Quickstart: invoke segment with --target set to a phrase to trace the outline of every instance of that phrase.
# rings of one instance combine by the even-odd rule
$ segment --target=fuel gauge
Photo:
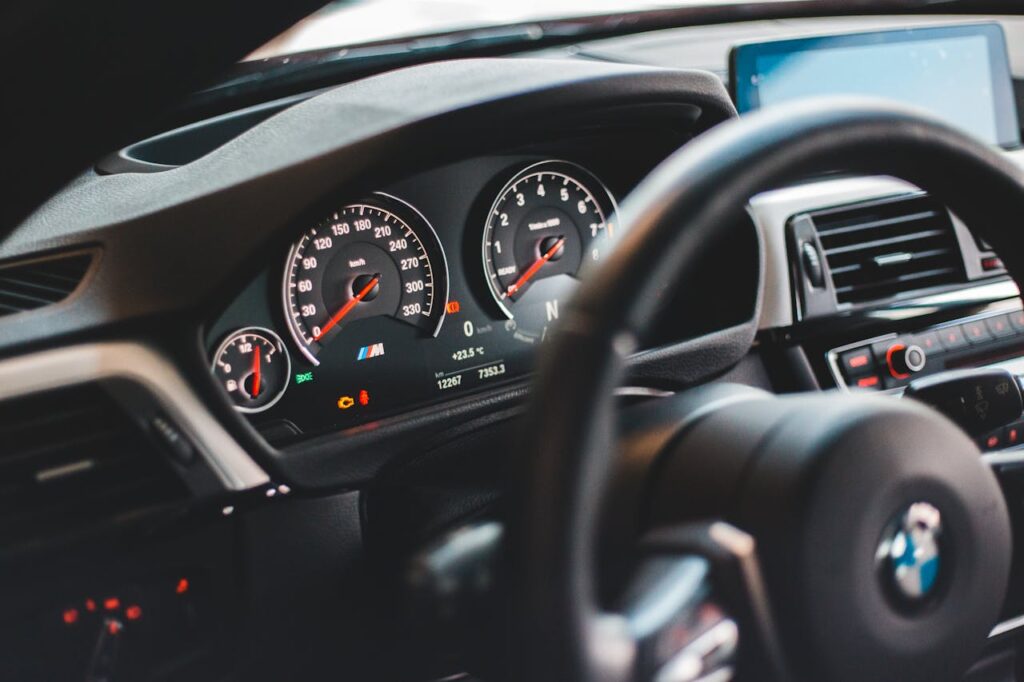
[[[283,395],[288,385],[290,373],[290,359],[282,341],[274,332],[260,327],[249,327],[234,332],[227,337],[215,353],[212,368],[213,373],[231,399],[238,411],[246,413],[260,412],[274,405]]]

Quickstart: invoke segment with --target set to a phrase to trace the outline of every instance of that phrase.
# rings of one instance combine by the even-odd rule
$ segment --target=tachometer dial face
[[[317,357],[323,348],[350,326],[368,318],[387,317],[420,329],[427,335],[436,335],[443,321],[447,297],[448,277],[444,253],[433,229],[425,217],[408,204],[388,195],[375,194],[365,201],[344,206],[307,230],[291,249],[284,277],[285,310],[291,332],[301,351],[314,364],[319,364]]]
[[[224,340],[214,355],[212,371],[239,411],[249,413],[260,412],[274,405],[283,395],[288,385],[290,373],[290,359],[281,339],[272,331],[257,327],[249,327],[232,333]]]
[[[546,161],[524,168],[502,188],[488,215],[483,237],[483,262],[488,285],[497,304],[509,319],[506,326],[517,339],[532,343],[543,339],[549,327],[560,315],[560,306],[576,287],[580,270],[587,261],[600,261],[614,236],[616,207],[613,197],[597,178],[581,167],[564,161]]]

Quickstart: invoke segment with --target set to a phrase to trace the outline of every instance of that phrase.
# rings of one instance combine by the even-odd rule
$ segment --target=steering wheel
[[[835,392],[781,397],[735,386],[709,385],[621,410],[614,395],[628,358],[658,319],[663,292],[675,290],[716,240],[727,239],[751,196],[829,171],[892,176],[911,182],[944,203],[998,251],[1018,283],[1024,275],[1024,174],[1001,153],[916,110],[880,102],[833,98],[788,105],[725,123],[681,149],[652,172],[623,203],[624,236],[614,253],[585,279],[543,354],[527,427],[522,486],[515,503],[509,541],[518,588],[513,608],[515,679],[567,682],[601,680],[707,681],[732,679],[917,682],[959,679],[980,652],[1006,595],[1012,545],[1008,511],[996,479],[971,438],[941,414],[915,401]],[[625,562],[632,571],[609,590],[601,565]],[[624,521],[636,531],[631,545],[608,541],[609,528]]]

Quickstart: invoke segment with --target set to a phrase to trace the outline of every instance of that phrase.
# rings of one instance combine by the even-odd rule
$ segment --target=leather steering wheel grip
[[[595,558],[601,502],[614,461],[614,389],[622,377],[625,359],[657,321],[663,291],[677,288],[715,241],[728,238],[725,228],[736,223],[751,196],[788,183],[834,171],[864,175],[888,175],[911,182],[943,202],[998,251],[1017,282],[1024,276],[1024,230],[999,229],[1024,216],[1024,172],[1003,154],[919,110],[868,99],[830,98],[794,103],[726,122],[692,141],[657,167],[623,203],[620,217],[623,237],[612,254],[587,274],[577,294],[563,311],[562,322],[543,350],[524,432],[525,445],[510,500],[510,546],[514,596],[511,615],[514,679],[583,682],[620,677],[628,653],[609,649],[596,595]]]

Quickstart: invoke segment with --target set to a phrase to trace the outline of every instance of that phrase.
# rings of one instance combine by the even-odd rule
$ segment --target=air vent
[[[885,300],[924,289],[965,282],[966,276],[957,238],[949,213],[943,206],[924,195],[907,198],[898,198],[819,211],[810,214],[824,253],[839,304],[855,304]]]
[[[93,254],[85,252],[23,261],[0,266],[0,316],[37,309],[63,301],[74,292],[82,281],[93,259]]]
[[[56,533],[69,533],[97,522],[121,519],[184,498],[185,487],[144,432],[100,386],[92,384],[34,395],[0,404],[0,544],[48,540]]]

